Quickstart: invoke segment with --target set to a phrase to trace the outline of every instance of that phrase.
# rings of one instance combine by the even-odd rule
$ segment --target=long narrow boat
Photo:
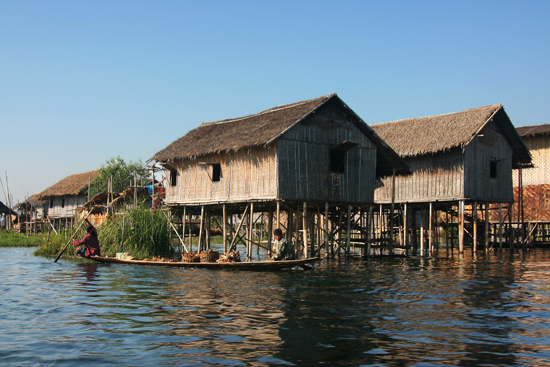
[[[295,260],[266,261],[248,262],[169,262],[145,260],[138,260],[118,259],[114,257],[95,256],[91,256],[90,259],[101,263],[113,263],[135,265],[162,266],[167,267],[194,268],[219,269],[248,270],[275,270],[295,267],[297,266],[308,270],[313,269],[307,264],[318,260],[319,257]]]

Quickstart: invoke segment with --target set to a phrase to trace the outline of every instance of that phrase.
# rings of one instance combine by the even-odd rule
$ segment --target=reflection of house
[[[327,221],[331,218],[341,218],[338,213],[343,210],[351,221],[351,213],[372,202],[376,174],[392,173],[393,169],[407,169],[400,159],[337,95],[333,94],[314,99],[275,107],[253,115],[203,124],[157,153],[153,158],[167,169],[167,178],[165,204],[171,208],[199,214],[206,210],[222,212],[230,204],[235,212],[244,208],[249,218],[254,218],[252,211],[275,212],[276,227],[280,224],[280,210],[296,217],[286,225],[287,237],[307,242],[308,230],[303,228],[320,219],[321,213],[325,215],[323,224],[325,233],[329,231]],[[309,234],[313,242],[315,229],[312,225]],[[248,242],[257,241],[249,234]],[[273,215],[268,216],[267,222],[272,223]]]
[[[463,250],[464,234],[465,206],[471,209],[470,217],[478,218],[478,208],[488,209],[490,203],[509,203],[513,201],[512,180],[512,167],[530,163],[529,151],[517,133],[501,103],[443,115],[408,119],[372,125],[373,129],[400,155],[411,168],[413,175],[397,177],[394,188],[391,177],[387,177],[381,180],[375,191],[375,201],[380,204],[401,203],[404,208],[430,213],[429,218],[435,218],[433,210],[444,210],[448,212],[455,206],[458,213],[459,232],[458,234],[459,248]]]
[[[86,173],[74,174],[67,177],[38,194],[37,198],[44,201],[44,206],[45,216],[52,221],[56,221],[59,225],[72,222],[76,213],[76,209],[86,203],[88,196],[88,190],[90,182],[98,176],[98,171],[91,171]]]

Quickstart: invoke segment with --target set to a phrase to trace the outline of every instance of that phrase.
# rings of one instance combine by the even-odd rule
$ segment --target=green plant
[[[28,236],[24,234],[9,230],[0,231],[0,247],[30,247],[39,246],[44,243],[44,235],[36,235]]]
[[[127,252],[135,258],[151,258],[156,256],[165,257],[172,257],[174,252],[170,240],[170,234],[168,226],[168,221],[163,211],[159,210],[152,210],[146,207],[141,207],[130,210],[122,215],[112,216],[98,228],[98,233],[102,254],[108,256],[115,256],[117,252]]]

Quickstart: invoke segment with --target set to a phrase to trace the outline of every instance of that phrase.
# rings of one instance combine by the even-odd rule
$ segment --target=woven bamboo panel
[[[550,184],[550,136],[535,136],[533,137],[524,137],[524,142],[530,151],[532,158],[533,168],[526,168],[522,170],[522,175],[523,185],[533,185]],[[519,186],[518,175],[516,171],[513,178],[514,186]]]

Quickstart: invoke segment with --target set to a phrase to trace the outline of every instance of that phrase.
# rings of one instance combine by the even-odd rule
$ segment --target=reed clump
[[[160,210],[152,210],[147,207],[139,207],[130,210],[127,212],[109,217],[108,220],[98,227],[98,236],[103,256],[116,256],[116,252],[127,252],[136,259],[159,257],[171,258],[174,254],[174,250],[171,244],[168,220],[164,213]]]

